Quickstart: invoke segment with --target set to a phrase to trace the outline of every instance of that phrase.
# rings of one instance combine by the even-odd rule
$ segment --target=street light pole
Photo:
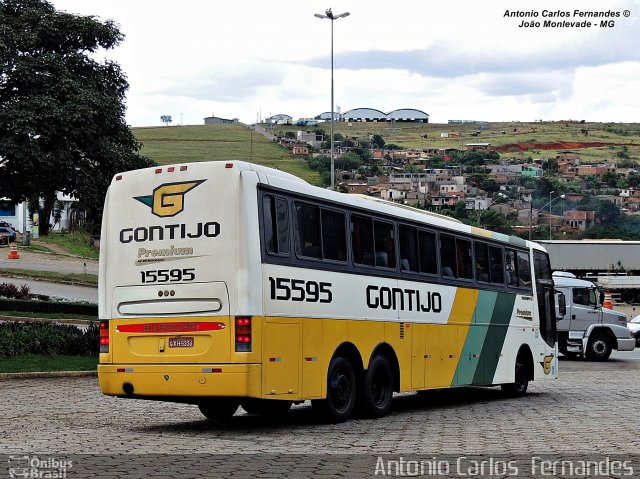
[[[552,191],[549,192],[549,199],[550,197],[549,204],[549,240],[553,239],[552,238],[552,233],[551,218],[552,214],[551,207],[551,202],[552,194],[556,192],[552,190]]]
[[[556,192],[551,190],[550,195],[550,201],[548,202],[540,208],[537,209],[538,212],[542,211],[546,207],[549,205],[549,216],[551,215],[551,208],[550,206],[552,202],[558,199],[564,199],[566,194],[562,194],[554,198],[551,198],[551,195]],[[531,198],[530,206],[529,227],[529,240],[532,241],[532,226],[533,198]],[[549,226],[550,235],[549,239],[551,240],[551,218],[549,217]]]
[[[334,15],[330,7],[326,10],[325,15],[319,14],[314,14],[315,17],[322,19],[327,19],[331,20],[331,108],[330,133],[331,137],[330,142],[331,154],[331,189],[335,191],[335,159],[334,136],[334,58],[333,25],[334,21],[340,18],[346,17],[350,15],[349,11],[340,14]]]

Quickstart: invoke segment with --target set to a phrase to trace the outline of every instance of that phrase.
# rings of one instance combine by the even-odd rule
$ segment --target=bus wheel
[[[515,365],[515,378],[514,383],[506,384],[502,384],[501,387],[502,391],[509,397],[523,397],[527,392],[529,380],[529,374],[523,354],[518,354]]]
[[[362,397],[364,409],[367,414],[374,417],[381,417],[387,414],[391,407],[393,395],[393,377],[390,363],[386,357],[377,354],[371,361],[365,375],[363,386],[363,393]]]
[[[585,356],[589,361],[604,361],[608,359],[612,352],[612,348],[608,337],[604,334],[596,332],[591,335],[588,341]]]
[[[331,360],[329,368],[327,380],[327,396],[325,400],[312,400],[312,408],[323,418],[331,422],[342,422],[348,419],[351,415],[354,408],[356,397],[356,376],[351,362],[343,357],[339,356]]]
[[[292,401],[249,398],[245,398],[240,403],[241,407],[248,413],[251,414],[267,416],[278,416],[286,414],[292,405]]]
[[[232,398],[211,398],[205,402],[198,404],[198,406],[202,414],[209,420],[218,421],[227,419],[233,416],[239,407],[239,400]]]

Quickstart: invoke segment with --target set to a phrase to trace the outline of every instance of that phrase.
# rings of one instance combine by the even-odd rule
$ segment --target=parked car
[[[0,226],[0,245],[6,245],[12,242],[16,242],[16,233],[13,229],[8,226]]]
[[[629,330],[633,335],[635,339],[636,343],[636,347],[640,347],[640,314],[629,321],[628,326]]]

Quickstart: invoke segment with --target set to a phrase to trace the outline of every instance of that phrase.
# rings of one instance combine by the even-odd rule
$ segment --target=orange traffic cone
[[[605,291],[605,295],[603,303],[603,308],[612,309],[612,297],[611,292],[607,291]]]
[[[17,244],[16,242],[12,242],[11,244],[10,242],[10,251],[8,255],[8,259],[19,259],[20,257],[17,248]]]

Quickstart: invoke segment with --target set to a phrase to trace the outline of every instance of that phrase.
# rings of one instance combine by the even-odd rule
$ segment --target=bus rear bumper
[[[98,364],[98,375],[102,394],[113,396],[143,398],[158,398],[167,397],[184,398],[187,403],[189,398],[225,396],[226,397],[261,397],[261,364],[217,364],[185,365],[170,364],[152,365],[122,365]]]

